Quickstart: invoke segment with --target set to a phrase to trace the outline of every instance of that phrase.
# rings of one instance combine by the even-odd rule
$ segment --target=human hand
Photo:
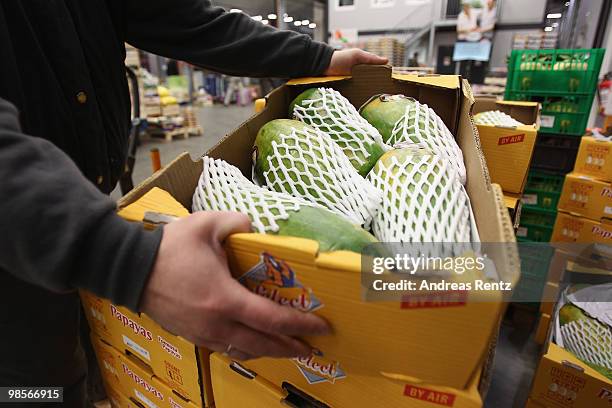
[[[250,231],[250,220],[246,215],[230,212],[198,212],[190,216],[166,225],[156,261],[144,291],[141,303],[141,310],[165,328],[200,346],[204,346],[214,351],[227,352],[232,358],[243,360],[262,356],[279,357],[309,356],[312,351],[311,347],[293,336],[320,335],[329,334],[329,327],[325,321],[317,316],[279,305],[246,289],[231,276],[222,243],[230,234]]]
[[[388,63],[388,59],[376,55],[362,50],[354,48],[355,49],[338,50],[334,52],[329,66],[323,75],[329,76],[340,75],[350,75],[352,70],[353,66],[360,64],[379,65],[383,65]]]

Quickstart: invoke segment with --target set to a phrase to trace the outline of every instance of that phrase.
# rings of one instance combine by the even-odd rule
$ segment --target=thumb
[[[212,214],[215,218],[215,237],[219,242],[223,242],[227,237],[235,233],[246,233],[251,232],[251,222],[249,217],[244,214],[236,212],[217,212]]]
[[[357,63],[361,64],[382,65],[387,63],[389,59],[382,57],[381,57],[372,53],[361,50],[360,51],[357,56]]]

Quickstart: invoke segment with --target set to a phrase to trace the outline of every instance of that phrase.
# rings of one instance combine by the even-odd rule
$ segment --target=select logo
[[[404,391],[404,395],[411,398],[424,401],[442,406],[453,407],[455,399],[455,394],[446,393],[424,388],[414,386],[410,385],[406,385]]]
[[[498,139],[498,145],[506,145],[510,144],[521,143],[523,142],[525,138],[525,134],[518,134],[516,135],[511,135],[502,137]]]

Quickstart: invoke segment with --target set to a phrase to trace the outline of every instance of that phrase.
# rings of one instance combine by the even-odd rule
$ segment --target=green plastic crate
[[[508,79],[506,87],[506,99],[508,99],[511,92],[525,92],[534,94],[549,93],[561,95],[566,94],[574,94],[593,95],[597,88],[598,78],[604,55],[606,49],[563,49],[541,50],[514,50],[511,54],[508,66]]]
[[[516,234],[518,238],[523,238],[533,242],[550,242],[557,213],[554,211],[536,208],[523,208],[521,215],[520,224]]]
[[[585,133],[594,97],[594,95],[575,96],[569,95],[564,96],[547,94],[533,95],[522,93],[511,92],[506,99],[510,100],[514,100],[538,102],[542,105],[540,128],[540,133],[551,133],[568,135],[581,136]]]
[[[546,276],[534,278],[523,274],[514,289],[512,297],[512,302],[540,302],[542,297],[546,281]]]
[[[559,200],[561,195],[564,182],[564,177],[531,170],[528,175],[528,179],[522,199],[523,208],[528,210],[533,209],[541,209],[545,210],[556,211]]]
[[[547,244],[526,242],[519,239],[519,245],[518,245],[521,264],[521,274],[536,279],[547,277],[551,260],[554,254],[554,248]]]

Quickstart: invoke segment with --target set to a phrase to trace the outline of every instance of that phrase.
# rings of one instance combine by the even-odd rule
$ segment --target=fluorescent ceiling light
[[[562,17],[562,13],[549,13],[551,14],[547,14],[547,19],[558,19]]]
[[[289,16],[285,16],[284,18],[284,22],[286,23],[290,23],[294,21],[293,17]]]
[[[549,27],[545,27],[544,30],[545,32],[549,32],[553,31],[553,27],[547,26]]]
[[[266,19],[267,20],[262,20],[261,23],[265,25],[268,25],[269,23],[270,22]]]
[[[241,9],[233,8],[231,10],[230,8],[230,13],[239,13],[243,11]]]
[[[305,26],[308,25],[309,25],[310,21],[306,19],[307,20],[303,20],[302,19],[301,24]]]
[[[277,19],[277,15],[273,13],[269,14],[268,15],[268,19],[271,20],[275,20]]]
[[[253,16],[252,19],[256,21],[262,21],[262,16],[260,15],[256,15],[258,16]]]
[[[308,26],[309,28],[314,29],[317,27],[316,23],[310,23]]]
[[[294,25],[299,27],[300,25],[301,27],[302,23],[301,21],[296,21],[295,20]]]

